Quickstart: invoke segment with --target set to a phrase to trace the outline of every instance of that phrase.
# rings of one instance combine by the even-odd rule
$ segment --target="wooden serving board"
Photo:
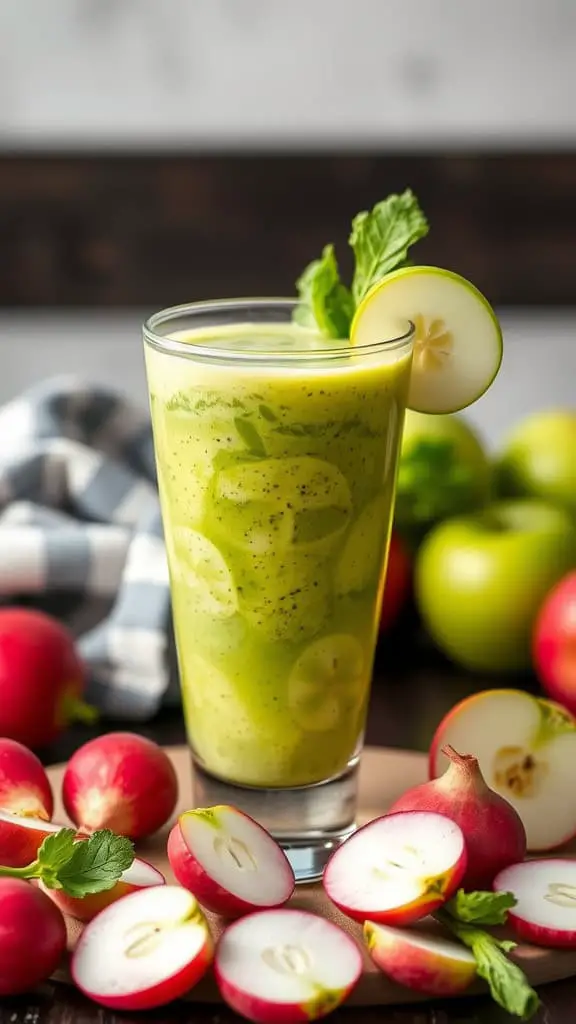
[[[426,780],[427,761],[425,756],[416,752],[367,747],[362,757],[360,770],[358,823],[363,823],[386,812],[396,798],[408,788]],[[171,822],[152,838],[138,845],[138,854],[155,865],[165,875],[167,882],[175,882],[166,855],[166,838],[177,814],[194,806],[192,766],[188,748],[179,746],[166,748],[178,774],[180,789],[179,805]],[[576,975],[576,951],[549,950],[520,943],[513,955],[534,987]],[[362,978],[346,1004],[361,1006],[402,1004],[422,1002],[429,998],[397,985],[381,973],[364,950],[364,968]],[[361,927],[341,914],[326,897],[320,883],[298,887],[289,905],[310,910],[336,922],[357,939],[362,949]],[[222,1002],[210,973],[186,998],[195,1002]],[[57,799],[54,820],[68,822],[60,801],[60,787],[64,765],[56,765],[47,770]],[[69,949],[74,947],[82,928],[79,922],[68,919]],[[216,940],[224,923],[215,915],[207,913],[213,935]],[[468,990],[469,995],[485,992],[484,984],[479,982]],[[70,982],[69,975],[63,969],[55,976],[57,980]],[[422,927],[434,930],[436,922],[426,922]]]

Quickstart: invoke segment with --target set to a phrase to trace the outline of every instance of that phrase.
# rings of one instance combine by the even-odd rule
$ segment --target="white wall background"
[[[354,143],[357,147],[411,145],[539,146],[572,145],[576,140],[576,0],[280,0],[0,0],[0,149],[140,145],[226,148],[297,143],[304,147]]]

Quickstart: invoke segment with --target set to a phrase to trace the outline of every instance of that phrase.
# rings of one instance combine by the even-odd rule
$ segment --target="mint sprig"
[[[333,245],[329,244],[324,249],[321,258],[310,263],[299,278],[296,285],[300,300],[293,317],[301,326],[318,330],[326,337],[341,338],[347,337],[354,310],[354,304],[350,290],[341,282]]]
[[[293,319],[302,326],[316,330],[325,337],[347,339],[356,307],[373,285],[393,270],[407,264],[411,247],[428,234],[428,222],[413,192],[409,188],[401,194],[392,194],[375,205],[371,210],[358,213],[353,220],[349,240],[354,256],[353,284],[349,288],[341,279],[333,245],[326,245],[320,258],[312,261],[305,269],[296,284],[299,300]]]
[[[509,1013],[523,1020],[529,1020],[539,1008],[540,1002],[538,995],[531,987],[521,969],[505,955],[517,946],[514,942],[507,940],[499,940],[479,927],[458,921],[450,914],[440,909],[435,915],[472,953],[474,957],[478,976],[487,981],[493,1000]]]
[[[26,879],[40,879],[47,888],[61,890],[71,896],[79,898],[111,889],[134,861],[134,848],[131,841],[108,830],[100,830],[93,833],[87,838],[78,838],[74,829],[65,828],[47,836],[38,850],[37,858],[28,865],[20,868],[0,866],[0,877],[5,876]]]
[[[442,908],[454,918],[464,923],[473,923],[484,926],[491,926],[502,925],[506,923],[508,913],[517,903],[515,896],[509,892],[475,891],[467,892],[461,889]]]
[[[537,1010],[540,1004],[538,995],[531,987],[522,970],[505,955],[516,947],[516,942],[496,938],[481,926],[505,925],[509,909],[516,905],[516,899],[512,893],[505,892],[477,891],[467,892],[460,890],[435,913],[433,917],[470,950],[476,962],[477,975],[486,981],[494,1001],[509,1013],[527,1021]]]

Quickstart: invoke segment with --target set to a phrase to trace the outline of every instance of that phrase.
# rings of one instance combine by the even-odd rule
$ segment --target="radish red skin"
[[[0,733],[34,749],[43,747],[55,740],[67,725],[68,717],[73,716],[72,705],[81,699],[85,681],[85,667],[77,652],[72,634],[57,620],[39,611],[23,608],[7,608],[0,611]]]
[[[89,830],[107,828],[135,840],[149,836],[161,828],[173,814],[178,798],[178,783],[175,770],[166,753],[155,743],[134,733],[118,732],[104,735],[90,741],[77,750],[69,761],[63,778],[62,795],[67,814],[77,826]]]
[[[15,995],[25,992],[48,978],[58,966],[66,947],[66,927],[61,913],[48,897],[34,886],[20,879],[0,878],[0,997]]]
[[[20,743],[7,737],[0,737],[0,808],[24,816],[28,815],[50,821],[53,813],[54,805],[52,789],[46,773],[38,757],[30,750]],[[0,705],[3,697],[0,687]]]
[[[267,909],[264,905],[255,905],[240,898],[214,881],[190,851],[184,839],[179,821],[171,830],[167,845],[168,858],[173,872],[178,883],[192,893],[203,907],[215,913],[232,920],[257,910]],[[289,900],[294,890],[294,885],[292,890],[286,897],[285,903]],[[261,828],[257,823],[253,822],[256,827]],[[273,904],[277,907],[284,904]]]
[[[19,825],[16,820],[12,821],[12,815],[7,814],[5,819],[0,816],[0,864],[6,867],[25,867],[36,859],[38,850],[45,838],[55,830],[49,826],[55,823],[49,823],[39,819],[28,819],[31,827],[26,828]]]

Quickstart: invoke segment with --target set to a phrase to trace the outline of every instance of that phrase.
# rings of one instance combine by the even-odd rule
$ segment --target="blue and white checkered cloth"
[[[56,378],[35,387],[0,409],[0,603],[33,605],[58,616],[73,632],[91,675],[86,698],[108,716],[143,721],[152,717],[162,704],[179,702],[174,660],[168,576],[158,498],[149,409],[136,407],[122,395],[70,378]]]

